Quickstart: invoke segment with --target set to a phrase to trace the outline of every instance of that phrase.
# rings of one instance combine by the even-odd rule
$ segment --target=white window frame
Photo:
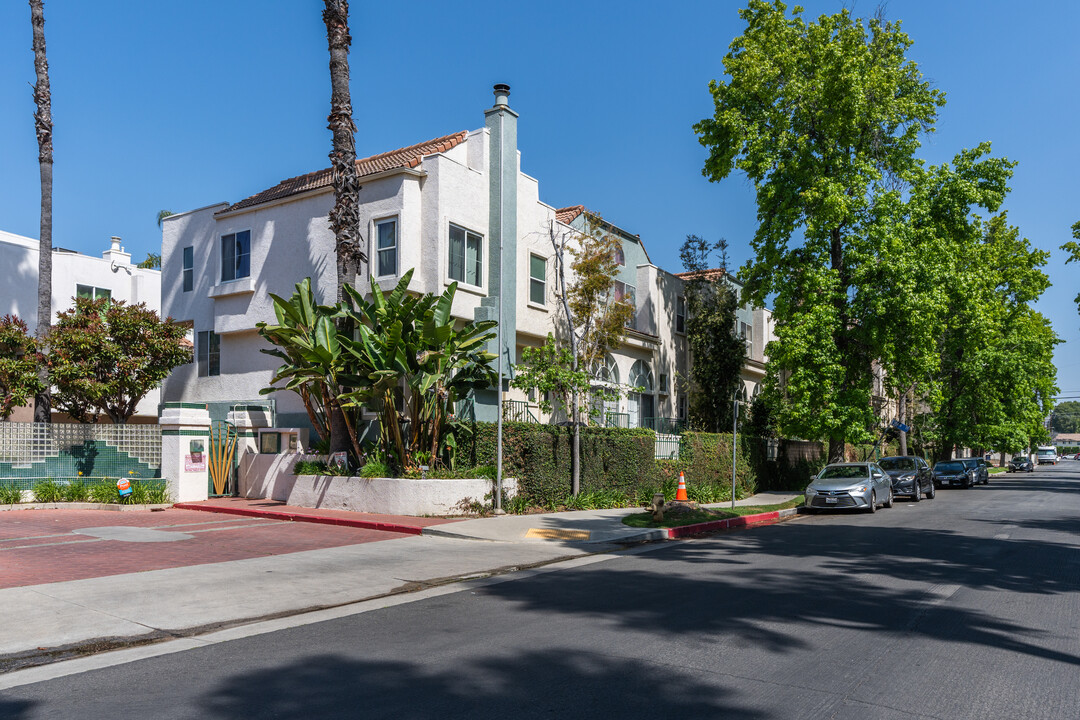
[[[371,254],[369,255],[373,260],[374,277],[378,279],[396,277],[400,275],[401,256],[400,252],[401,244],[401,226],[399,216],[395,215],[381,218],[373,221],[371,236]],[[394,244],[386,248],[379,248],[379,226],[394,222]],[[392,273],[381,273],[381,253],[393,249],[394,261],[394,269]]]
[[[685,296],[677,296],[675,306],[675,327],[674,329],[676,334],[684,335],[686,332],[687,308],[686,300]]]
[[[446,242],[447,253],[445,257],[447,261],[445,275],[447,284],[457,282],[460,287],[469,288],[475,290],[483,290],[485,286],[486,264],[485,239],[484,235],[467,227],[463,224],[451,221],[446,224],[447,229]],[[450,257],[451,247],[451,240],[450,233],[453,228],[463,231],[465,235],[465,254],[462,267],[463,275],[462,279],[454,278],[450,275],[451,269]],[[468,247],[470,236],[477,237],[479,245],[480,266],[478,272],[478,284],[469,283],[466,279],[468,275],[466,264],[468,259]]]
[[[218,284],[230,283],[243,280],[252,277],[252,230],[249,228],[241,228],[218,234],[217,254],[218,262]],[[247,254],[248,264],[248,274],[241,276],[237,276],[235,259],[234,257],[233,277],[228,279],[224,279],[224,265],[222,253],[223,244],[226,237],[232,236],[235,244],[235,237],[244,232],[248,233],[248,250]]]
[[[111,289],[77,283],[75,297],[78,298],[85,298],[94,301],[102,299],[111,299]],[[89,290],[89,294],[80,294],[80,288],[85,288]]]
[[[546,308],[547,292],[547,280],[548,258],[536,253],[529,253],[529,265],[528,269],[529,287],[528,303],[534,306]],[[537,278],[532,275],[532,262],[533,258],[541,260],[544,264],[543,278]],[[533,283],[540,282],[543,287],[543,302],[538,302],[534,300],[532,295]]]

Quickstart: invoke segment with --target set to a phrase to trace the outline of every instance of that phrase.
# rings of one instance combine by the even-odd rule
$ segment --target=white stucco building
[[[582,206],[558,209],[542,201],[538,180],[522,172],[517,142],[517,115],[508,105],[509,87],[496,85],[496,104],[485,111],[485,127],[456,133],[358,161],[361,178],[360,227],[369,260],[364,277],[348,279],[362,291],[368,288],[368,272],[383,289],[392,288],[407,269],[416,268],[409,289],[439,294],[454,280],[459,284],[452,314],[463,320],[498,319],[498,297],[503,293],[503,357],[508,377],[525,347],[541,344],[554,327],[553,262],[549,232],[579,231],[587,216]],[[334,302],[336,272],[334,240],[327,217],[335,202],[329,169],[293,178],[236,203],[219,203],[164,218],[162,245],[162,305],[166,314],[191,325],[196,362],[176,369],[164,385],[164,401],[217,403],[220,417],[229,404],[258,400],[278,363],[258,350],[266,347],[254,328],[259,321],[275,322],[270,293],[288,297],[296,283],[310,276],[314,293],[324,302]],[[606,222],[604,227],[621,241],[624,256],[617,291],[632,296],[638,309],[624,345],[608,359],[602,374],[607,381],[646,388],[606,409],[616,424],[638,426],[655,424],[657,418],[686,418],[686,394],[677,379],[688,375],[686,342],[680,328],[685,316],[681,279],[653,265],[639,237]],[[297,396],[276,392],[278,426],[307,426],[307,416]],[[497,418],[496,392],[478,392],[470,410],[479,421]],[[509,392],[510,411],[539,413],[522,405],[530,400],[516,391]],[[756,335],[762,348],[768,331]]]
[[[57,247],[53,247],[51,303],[54,315],[73,308],[76,296],[95,298],[108,297],[131,304],[140,303],[161,314],[161,274],[159,270],[139,268],[131,262],[131,255],[123,249],[120,237],[112,237],[108,248],[96,257]],[[14,315],[25,321],[31,333],[36,332],[39,253],[39,241],[0,230],[0,315]],[[132,422],[156,421],[160,394],[160,390],[153,390],[140,403]],[[18,421],[29,421],[33,414],[27,409],[19,409],[10,419]]]

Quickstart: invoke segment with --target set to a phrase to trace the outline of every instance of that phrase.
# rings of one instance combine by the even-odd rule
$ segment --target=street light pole
[[[739,409],[738,396],[738,389],[736,385],[735,394],[733,400],[733,431],[732,454],[732,490],[731,507],[735,509],[736,470],[737,450],[737,425]]]

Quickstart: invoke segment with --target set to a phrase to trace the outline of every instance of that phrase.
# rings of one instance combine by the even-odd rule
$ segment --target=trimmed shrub
[[[571,492],[572,429],[568,427],[530,423],[503,422],[503,462],[504,476],[517,478],[521,495],[536,503],[551,507],[562,504]],[[642,483],[657,484],[654,431],[646,429],[630,429],[583,427],[581,431],[581,492],[604,493],[595,497],[625,496],[633,501]],[[478,423],[468,454],[473,465],[496,465],[497,425],[492,423]]]

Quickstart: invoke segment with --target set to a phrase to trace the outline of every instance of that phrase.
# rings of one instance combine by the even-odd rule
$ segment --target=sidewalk
[[[361,533],[364,540],[296,552],[243,557],[127,573],[114,567],[108,574],[0,589],[0,604],[19,619],[0,634],[0,672],[136,643],[193,635],[276,616],[287,616],[524,568],[617,549],[624,543],[673,537],[668,531],[630,528],[620,520],[637,509],[602,510],[464,520],[375,516],[287,507],[271,501],[214,501],[223,507],[166,511],[206,517],[212,527],[226,520],[226,530],[199,536],[225,540],[231,532],[270,533],[286,518],[296,521],[293,531],[333,524],[347,528],[325,528],[332,533]],[[199,541],[140,544],[146,537],[125,542],[125,533],[117,532],[117,514],[102,512],[93,522],[111,527],[93,528],[102,558],[111,559],[124,552],[143,556],[151,547],[176,552]],[[792,494],[749,497],[738,504],[776,504],[792,498]],[[12,522],[12,539],[21,544],[16,519],[29,517],[14,511],[0,514],[0,521]],[[193,534],[189,526],[156,529],[149,532]],[[52,535],[52,542],[76,549],[89,546],[69,543],[67,536]],[[122,513],[124,525],[145,523],[133,513]],[[375,523],[395,528],[393,533],[351,523]],[[66,577],[61,568],[43,577]],[[371,534],[391,539],[371,541]],[[230,548],[215,540],[214,548]]]

